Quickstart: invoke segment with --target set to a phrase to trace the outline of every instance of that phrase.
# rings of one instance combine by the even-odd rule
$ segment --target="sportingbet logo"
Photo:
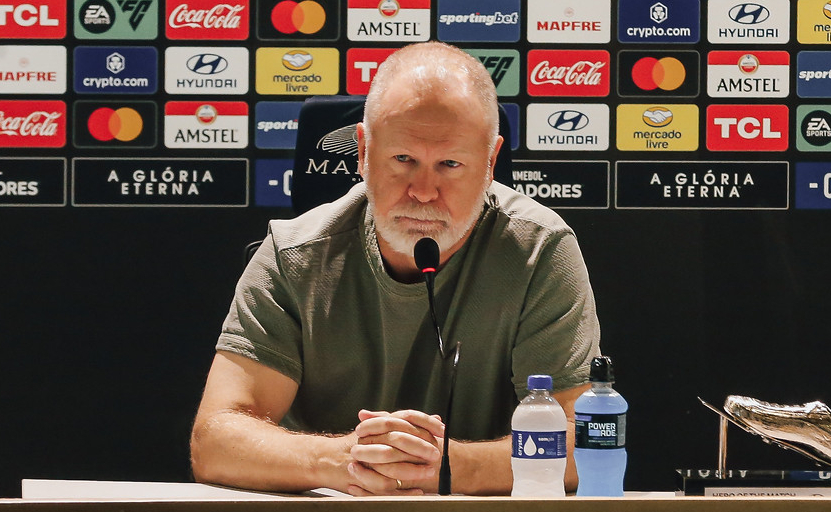
[[[66,2],[62,0],[0,0],[0,39],[60,39],[66,36],[66,23],[67,15]]]
[[[66,140],[66,104],[61,101],[0,101],[0,147],[64,147]]]
[[[760,105],[712,105],[707,108],[707,148],[712,151],[785,151],[788,147],[788,122],[789,110],[787,105]]]
[[[183,3],[178,3],[172,0],[167,3],[167,21],[166,34],[169,39],[205,39],[238,40],[247,39],[249,32],[249,7],[248,0],[238,0],[227,3],[217,0],[187,0]]]
[[[532,96],[605,96],[609,95],[610,71],[610,56],[608,52],[603,50],[530,50],[528,54],[528,93]]]

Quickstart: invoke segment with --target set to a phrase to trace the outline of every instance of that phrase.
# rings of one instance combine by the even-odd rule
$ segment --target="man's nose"
[[[422,203],[427,203],[436,200],[439,194],[438,187],[438,177],[435,172],[428,169],[421,168],[414,171],[410,178],[408,193],[411,198]]]

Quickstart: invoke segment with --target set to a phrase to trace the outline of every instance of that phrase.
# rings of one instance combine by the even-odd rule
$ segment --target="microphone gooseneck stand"
[[[427,287],[430,315],[434,326],[442,360],[447,360],[448,354],[442,338],[434,306],[434,286],[435,274],[440,262],[440,252],[437,244],[432,238],[426,237],[419,240],[414,247],[414,257],[416,265],[422,272]],[[440,468],[438,495],[451,495],[451,473],[449,457],[450,421],[457,369],[460,356],[460,348],[461,342],[457,341],[453,352],[454,356],[451,369],[450,382],[446,412],[444,417],[445,427],[443,442],[443,450]]]

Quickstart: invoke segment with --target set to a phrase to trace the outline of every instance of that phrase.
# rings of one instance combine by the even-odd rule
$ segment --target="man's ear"
[[[356,130],[358,149],[358,171],[362,178],[364,178],[364,171],[366,159],[366,131],[363,123],[359,122],[356,126]]]
[[[497,135],[492,153],[490,156],[489,165],[489,181],[493,181],[496,162],[498,154],[504,141],[504,139],[501,135]]]

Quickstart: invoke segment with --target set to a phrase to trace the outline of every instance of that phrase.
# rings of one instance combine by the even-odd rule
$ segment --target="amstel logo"
[[[378,9],[381,14],[386,17],[392,17],[398,14],[400,8],[399,3],[395,0],[382,0],[379,4]]]

